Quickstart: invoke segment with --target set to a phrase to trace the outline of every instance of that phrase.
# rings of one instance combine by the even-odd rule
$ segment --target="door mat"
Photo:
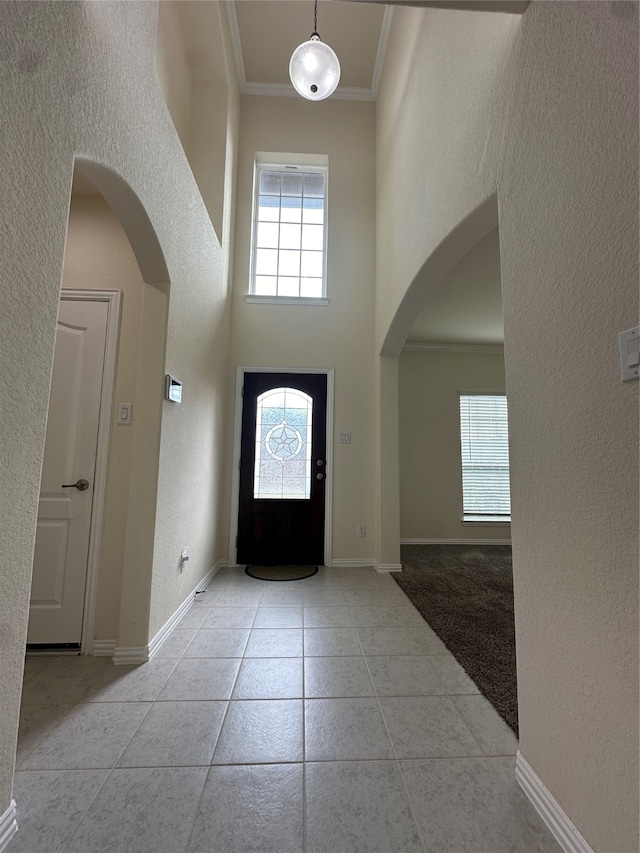
[[[291,581],[304,579],[315,575],[318,571],[318,566],[246,566],[245,573],[249,576],[257,579],[269,581]]]

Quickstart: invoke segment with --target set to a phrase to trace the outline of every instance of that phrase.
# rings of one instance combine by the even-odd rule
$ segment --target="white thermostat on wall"
[[[165,395],[167,400],[178,403],[182,402],[182,382],[169,375],[166,375]]]

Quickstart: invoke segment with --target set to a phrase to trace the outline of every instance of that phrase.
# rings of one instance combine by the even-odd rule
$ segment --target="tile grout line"
[[[401,789],[404,793],[406,801],[413,825],[423,851],[428,851],[412,806],[406,779],[402,771],[402,761],[398,756],[398,751],[392,737],[382,705],[382,698],[418,698],[411,694],[406,697],[394,693],[387,697],[382,695],[373,677],[369,658],[384,657],[393,658],[405,656],[423,660],[428,664],[433,655],[429,655],[421,646],[418,654],[410,654],[406,652],[394,655],[384,654],[374,654],[367,656],[364,651],[363,641],[359,634],[359,628],[375,631],[381,629],[402,627],[410,636],[412,628],[420,629],[421,625],[371,625],[357,626],[353,623],[358,620],[353,615],[354,609],[364,608],[366,609],[382,607],[395,611],[400,608],[401,604],[392,604],[386,603],[380,592],[381,598],[374,604],[353,603],[341,604],[336,601],[329,604],[309,604],[305,605],[303,593],[301,605],[262,604],[267,587],[261,584],[263,591],[255,604],[248,605],[240,603],[224,605],[213,604],[207,610],[198,628],[193,629],[195,634],[190,643],[195,639],[199,632],[204,631],[203,624],[209,614],[218,608],[231,607],[254,607],[254,614],[240,656],[240,663],[233,678],[228,697],[225,701],[225,707],[212,750],[209,764],[187,765],[166,765],[150,767],[136,768],[131,767],[123,768],[117,767],[119,762],[150,713],[153,706],[164,701],[184,702],[204,700],[187,699],[162,700],[158,698],[179,662],[184,659],[189,644],[175,660],[171,668],[157,692],[155,698],[149,701],[147,709],[135,730],[131,735],[127,743],[120,752],[113,767],[103,768],[76,768],[76,773],[85,770],[106,771],[106,775],[98,790],[66,838],[63,849],[67,849],[77,834],[89,811],[113,774],[115,770],[153,769],[192,768],[205,768],[204,780],[200,794],[194,810],[194,816],[186,838],[184,851],[188,850],[193,838],[196,822],[203,806],[206,787],[210,779],[214,767],[230,767],[253,766],[261,767],[272,766],[282,768],[299,764],[299,760],[283,761],[252,761],[228,762],[218,765],[212,764],[230,708],[244,662],[248,660],[274,660],[273,656],[262,658],[246,658],[247,651],[252,633],[256,630],[256,624],[260,608],[292,606],[301,608],[301,621],[302,649],[299,656],[285,656],[289,660],[295,660],[299,657],[302,667],[302,689],[301,693],[302,721],[301,729],[302,733],[302,774],[301,778],[302,786],[302,850],[306,851],[309,843],[308,834],[308,818],[307,778],[310,762],[307,757],[306,730],[306,715],[307,703],[312,700],[306,696],[307,685],[306,666],[306,659],[320,661],[327,658],[334,657],[340,659],[351,657],[364,658],[365,668],[371,683],[372,696],[359,697],[349,696],[341,697],[331,696],[326,698],[330,700],[343,698],[345,699],[374,698],[383,722],[387,736],[392,748],[392,755],[389,759],[371,758],[357,758],[343,759],[339,758],[317,759],[317,763],[327,766],[343,763],[349,764],[366,763],[393,763],[400,773]],[[338,626],[307,626],[305,618],[305,607],[324,607],[329,610],[339,607],[347,607],[347,616],[351,622],[351,626],[342,626],[354,631],[360,651],[360,655],[341,655],[337,654],[311,655],[306,654],[305,635],[307,631],[317,627],[330,631],[338,629]],[[513,758],[512,754],[487,755],[482,749],[479,742],[452,701],[452,696],[468,696],[476,694],[446,692],[442,694],[418,694],[421,696],[436,697],[449,699],[447,705],[453,709],[453,718],[459,720],[470,736],[471,742],[480,750],[480,754],[471,756],[465,755],[458,756],[444,755],[418,759],[403,759],[408,762],[412,760],[445,762],[457,759],[468,759],[480,761],[487,758]],[[216,594],[216,602],[223,596],[227,594],[241,600],[244,589],[229,587]],[[83,704],[109,705],[109,701],[90,703],[81,700],[72,705],[69,711]],[[62,717],[45,736],[43,741],[60,726],[66,717]],[[373,598],[373,593],[378,591],[372,590],[366,590],[365,598]],[[277,701],[283,701],[280,693],[268,698]],[[29,757],[42,741],[38,742],[22,761]],[[270,631],[282,631],[286,628],[266,628]],[[225,659],[216,655],[206,659],[219,660]],[[441,683],[438,675],[434,670],[434,677],[437,683]],[[329,599],[333,597],[334,590],[328,589]],[[127,700],[115,699],[115,703],[126,703]],[[205,700],[203,701],[216,703],[221,700]],[[347,593],[354,592],[350,588],[346,588]],[[428,627],[426,620],[422,619],[422,623]],[[130,700],[137,703],[141,700]],[[384,682],[380,686],[384,690]],[[349,687],[345,691],[339,692],[349,692]],[[98,679],[102,676],[100,672]]]
[[[91,800],[75,825],[70,831],[70,832],[63,844],[62,851],[66,850],[78,832],[82,824],[90,809],[107,783],[115,769],[115,767],[108,770],[102,784],[98,789],[95,795]]]
[[[117,765],[122,756],[129,745],[153,706],[156,700],[152,700],[148,703],[148,707],[126,744],[117,756],[113,765],[109,768],[71,768],[71,772],[82,772],[82,770],[98,769],[106,769],[107,773],[102,785],[100,787],[71,832],[63,844],[66,850],[77,834],[92,805],[111,777],[115,770],[119,769]],[[88,704],[108,704],[106,703],[85,703]],[[164,685],[159,688],[158,695]],[[175,668],[175,664],[171,671]],[[169,672],[167,680],[170,674]]]
[[[418,838],[422,847],[424,853],[429,853],[429,851],[419,823],[415,814],[413,804],[403,772],[400,758],[398,756],[396,746],[390,732],[388,723],[381,704],[379,692],[372,674],[365,654],[365,663],[371,679],[376,696],[380,713],[382,717],[393,751],[395,758],[395,763],[400,777],[402,788],[404,792],[408,809]]]
[[[301,653],[302,667],[302,746],[303,753],[302,772],[302,852],[306,853],[307,847],[307,755],[306,732],[306,664],[305,643],[304,610],[303,604],[302,619],[302,649]]]

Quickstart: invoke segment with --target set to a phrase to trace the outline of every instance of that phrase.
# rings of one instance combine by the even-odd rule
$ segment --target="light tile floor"
[[[514,780],[516,739],[390,577],[365,569],[324,569],[304,582],[274,583],[258,581],[233,568],[218,574],[149,663],[138,667],[116,667],[103,658],[39,657],[27,658],[14,795],[18,809],[19,831],[9,846],[10,853],[243,853],[370,853],[549,853],[560,850]]]

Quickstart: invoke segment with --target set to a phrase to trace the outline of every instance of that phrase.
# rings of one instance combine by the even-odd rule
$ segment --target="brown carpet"
[[[392,574],[394,579],[486,697],[517,735],[518,727],[514,616],[511,547],[499,545],[403,545],[401,551],[402,573]]]

